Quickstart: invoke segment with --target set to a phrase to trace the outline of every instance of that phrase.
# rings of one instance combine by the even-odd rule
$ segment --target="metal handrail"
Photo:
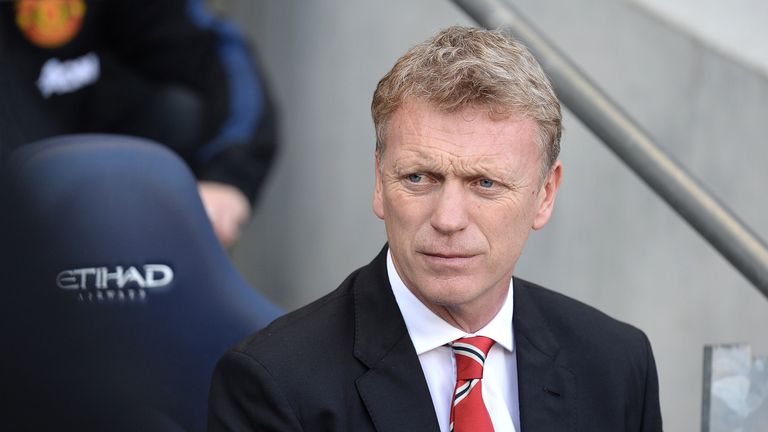
[[[713,246],[768,299],[768,248],[765,243],[711,194],[689,173],[669,155],[658,146],[648,134],[582,72],[550,43],[507,2],[502,0],[452,0],[463,10],[485,28],[502,30],[525,44],[539,61],[555,87],[559,99],[597,136],[645,182]]]

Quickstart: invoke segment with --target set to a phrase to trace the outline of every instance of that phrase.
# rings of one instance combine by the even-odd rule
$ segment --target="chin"
[[[478,297],[480,293],[476,291],[473,292],[472,287],[477,285],[462,283],[435,284],[434,279],[428,288],[421,291],[425,299],[431,303],[442,306],[458,306],[472,301]]]

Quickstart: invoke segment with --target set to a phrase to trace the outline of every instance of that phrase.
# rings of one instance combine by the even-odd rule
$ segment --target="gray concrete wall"
[[[252,224],[232,255],[238,267],[258,288],[290,310],[331,291],[353,269],[368,262],[385,241],[383,226],[370,211],[374,138],[368,107],[376,82],[408,47],[451,24],[471,24],[448,0],[340,1],[232,1],[233,14],[258,46],[282,111],[283,149]],[[659,370],[665,430],[685,432],[699,430],[703,344],[721,342],[750,342],[756,353],[768,354],[768,302],[578,122],[568,111],[562,156],[566,173],[553,220],[544,230],[533,235],[516,273],[596,306],[610,315],[644,329],[652,341]],[[517,6],[673,154],[764,238],[768,238],[768,202],[765,198],[768,124],[768,82],[764,76],[727,61],[723,57],[625,0],[518,0]]]

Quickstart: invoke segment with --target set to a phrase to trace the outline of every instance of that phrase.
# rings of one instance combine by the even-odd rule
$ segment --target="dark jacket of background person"
[[[199,0],[71,0],[50,2],[46,13],[33,12],[30,5],[38,0],[0,2],[0,152],[4,154],[21,145],[50,136],[79,132],[102,132],[144,136],[169,146],[187,162],[199,180],[213,181],[235,186],[253,203],[275,151],[275,129],[273,108],[250,52],[233,26],[213,17]]]

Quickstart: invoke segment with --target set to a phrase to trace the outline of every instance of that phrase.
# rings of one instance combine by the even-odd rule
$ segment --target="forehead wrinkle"
[[[498,158],[489,156],[482,157],[464,158],[457,161],[458,162],[454,168],[456,175],[460,177],[470,178],[486,176],[497,177],[505,177],[509,174],[505,164],[501,162]]]
[[[437,141],[449,144],[453,146],[463,145],[453,140],[458,137],[465,137],[469,136],[484,137],[480,142],[484,145],[494,145],[510,126],[508,121],[493,122],[503,126],[497,130],[487,129],[478,130],[472,126],[477,118],[488,114],[484,112],[475,112],[471,107],[454,114],[450,114],[442,112],[434,113],[423,113],[416,109],[419,105],[409,103],[394,114],[392,124],[397,124],[397,129],[403,138],[411,138],[416,141],[420,141],[426,138],[432,141]]]
[[[449,160],[446,165],[446,157],[440,153],[430,152],[421,148],[417,147],[416,148],[404,149],[402,153],[394,162],[394,168],[395,172],[399,173],[406,170],[418,170],[434,172],[440,172],[445,170],[445,166],[452,164]]]

